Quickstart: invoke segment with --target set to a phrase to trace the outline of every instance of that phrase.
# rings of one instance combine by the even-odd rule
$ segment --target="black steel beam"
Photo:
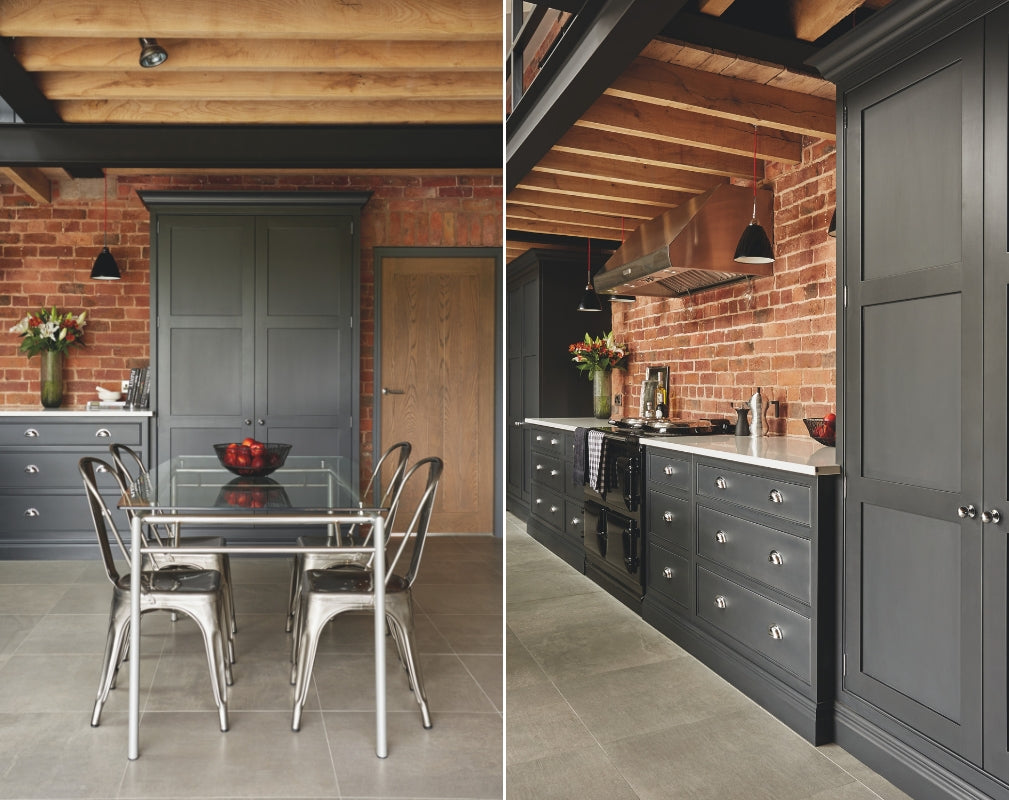
[[[80,168],[293,169],[502,169],[502,131],[499,125],[319,126],[58,124],[0,124],[0,158],[5,166],[62,167],[69,170]]]
[[[604,0],[598,5],[590,3],[576,16],[529,89],[517,104],[507,122],[506,166],[506,189],[511,190],[600,95],[640,53],[643,48],[685,6],[686,0]]]
[[[13,55],[6,40],[0,39],[0,96],[14,111],[21,119],[28,123],[59,123],[61,118],[52,104],[38,88],[30,76]]]

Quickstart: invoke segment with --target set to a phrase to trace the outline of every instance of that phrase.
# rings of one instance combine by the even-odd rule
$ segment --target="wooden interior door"
[[[376,448],[376,457],[392,443],[406,439],[413,445],[411,462],[429,456],[441,456],[445,466],[429,531],[460,533],[492,533],[494,529],[495,475],[495,259],[490,257],[423,257],[383,257],[380,268],[381,296],[380,372],[376,370],[376,383],[379,389],[381,439]],[[407,508],[412,508],[416,498],[408,498]]]

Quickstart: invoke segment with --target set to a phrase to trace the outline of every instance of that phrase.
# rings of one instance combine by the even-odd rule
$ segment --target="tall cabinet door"
[[[844,689],[975,763],[981,762],[981,640],[980,593],[982,546],[980,521],[957,513],[981,502],[982,361],[981,357],[983,165],[983,29],[977,24],[846,94],[844,243],[846,263],[845,359],[846,385],[844,440],[846,468],[844,567]]]
[[[1009,636],[1009,601],[1007,537],[1009,530],[1009,432],[1007,422],[1009,322],[1006,317],[1009,294],[1009,159],[1007,153],[1009,126],[1009,8],[1004,7],[986,18],[985,212],[984,361],[984,486],[981,513],[996,511],[1003,517],[997,524],[992,514],[982,525],[984,555],[984,692],[985,724],[984,769],[1009,782],[1009,677],[1007,643]]]

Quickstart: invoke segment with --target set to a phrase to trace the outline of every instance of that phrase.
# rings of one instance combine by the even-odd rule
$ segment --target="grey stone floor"
[[[530,538],[521,523],[509,516],[506,537],[507,582],[506,587],[506,780],[508,800],[878,800],[908,800],[907,796],[836,745],[813,747],[591,582]]]
[[[346,615],[329,626],[320,651],[300,733],[290,731],[289,639],[284,631],[288,560],[232,557],[239,628],[234,686],[229,689],[230,731],[220,733],[201,642],[192,622],[171,622],[167,615],[146,615],[143,626],[140,759],[126,759],[128,676],[122,670],[118,688],[110,694],[98,729],[89,726],[103,650],[111,588],[98,561],[0,561],[0,798],[396,798],[491,800],[503,796],[502,542],[499,538],[430,537],[415,594],[418,642],[434,728],[425,730],[392,646],[388,653],[389,757],[375,757],[371,616]]]

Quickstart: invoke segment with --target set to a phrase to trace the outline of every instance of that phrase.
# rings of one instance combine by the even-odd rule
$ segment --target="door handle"
[[[383,387],[381,391],[383,395],[402,395],[405,393],[404,390],[398,389],[392,389],[387,387]]]

